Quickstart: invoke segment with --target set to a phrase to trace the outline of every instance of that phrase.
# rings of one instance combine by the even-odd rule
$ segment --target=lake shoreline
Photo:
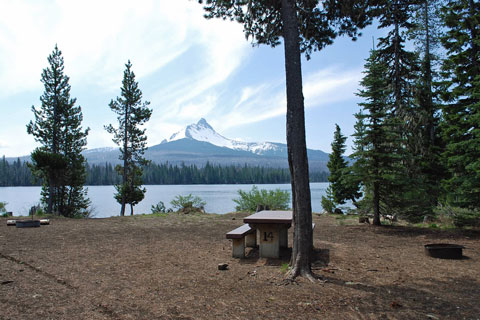
[[[171,207],[170,202],[175,196],[180,195],[184,196],[190,194],[201,197],[206,203],[205,208],[206,212],[214,212],[218,214],[223,214],[236,211],[233,199],[238,198],[238,190],[249,191],[255,185],[251,184],[235,184],[231,185],[145,185],[147,190],[144,200],[134,207],[134,214],[151,213],[151,207],[162,201],[167,208]],[[31,207],[40,203],[40,197],[41,187],[0,187],[0,201],[7,202],[7,211],[12,211],[14,216],[27,215]],[[91,207],[92,213],[98,218],[110,217],[109,214],[113,212],[116,217],[120,211],[120,206],[113,197],[115,190],[114,186],[91,186],[87,188],[88,190],[88,196],[92,202]],[[311,183],[312,210],[316,212],[322,212],[321,201],[321,197],[325,195],[329,183]],[[291,188],[290,184],[254,184],[261,189],[273,190],[278,189],[289,191]]]

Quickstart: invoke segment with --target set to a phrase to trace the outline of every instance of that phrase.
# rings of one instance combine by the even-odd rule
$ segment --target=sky
[[[103,129],[106,124],[117,124],[116,116],[107,105],[119,95],[125,64],[130,60],[145,101],[150,101],[153,114],[146,126],[149,146],[155,145],[187,125],[205,118],[217,132],[229,138],[250,142],[267,141],[285,143],[285,115],[286,109],[284,55],[283,47],[253,46],[251,40],[245,38],[242,25],[220,19],[210,20],[204,19],[202,6],[195,0],[79,1],[67,0],[0,0],[0,156],[14,157],[28,154],[38,145],[26,131],[26,125],[33,117],[32,106],[39,107],[44,88],[40,80],[43,69],[48,67],[47,58],[57,44],[62,53],[65,63],[65,74],[70,78],[71,96],[81,106],[84,118],[82,126],[90,128],[87,148],[113,147],[112,136]],[[360,100],[355,94],[359,89],[364,64],[375,39],[383,33],[370,26],[363,31],[363,36],[355,42],[347,38],[338,38],[333,45],[313,54],[310,60],[302,60],[307,142],[308,148],[329,152],[336,122],[347,137],[347,154],[351,151],[353,127]]]

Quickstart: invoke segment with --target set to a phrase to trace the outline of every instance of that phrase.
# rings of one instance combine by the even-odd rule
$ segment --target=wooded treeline
[[[419,1],[409,0],[388,1],[379,15],[379,28],[386,29],[386,34],[371,51],[365,65],[364,77],[360,83],[361,88],[357,94],[362,100],[355,127],[354,140],[353,166],[348,168],[341,158],[345,149],[345,140],[337,125],[329,164],[331,185],[326,199],[322,201],[332,209],[350,199],[359,197],[353,195],[361,191],[363,198],[358,204],[360,212],[373,213],[375,225],[380,225],[380,216],[395,215],[413,221],[420,221],[425,217],[435,216],[436,209],[447,206],[471,211],[471,215],[480,217],[480,67],[480,2],[470,0],[443,1],[439,0]]]
[[[151,163],[144,167],[142,177],[144,184],[148,185],[177,184],[265,184],[290,183],[289,169],[273,168],[242,166],[221,166],[208,163],[203,167],[180,165],[173,165],[168,163],[160,164]],[[38,186],[42,185],[40,180],[35,181],[27,162],[22,162],[19,158],[10,164],[4,157],[0,161],[0,186]],[[113,185],[121,182],[121,176],[115,171],[115,167],[109,163],[98,165],[86,165],[86,185]],[[328,177],[328,172],[313,172],[310,174],[311,182],[326,182]]]

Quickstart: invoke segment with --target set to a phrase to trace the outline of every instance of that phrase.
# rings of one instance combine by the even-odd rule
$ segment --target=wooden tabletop
[[[292,211],[269,211],[263,210],[265,211],[260,211],[252,215],[248,216],[244,218],[244,223],[250,223],[254,224],[259,223],[292,224]]]

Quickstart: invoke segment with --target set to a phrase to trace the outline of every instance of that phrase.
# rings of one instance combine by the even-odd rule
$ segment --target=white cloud
[[[326,104],[332,102],[336,102],[349,99],[353,97],[361,77],[361,69],[350,71],[343,71],[338,68],[328,68],[308,75],[304,80],[303,92],[305,99],[305,105],[308,107],[313,107]]]
[[[126,0],[87,0],[83,1],[60,1],[48,3],[33,1],[2,1],[0,13],[0,60],[2,72],[0,76],[0,95],[41,87],[39,80],[41,72],[47,65],[46,59],[57,43],[65,59],[65,70],[75,84],[85,82],[100,87],[117,88],[121,82],[123,67],[128,59],[132,60],[137,78],[146,76],[166,65],[194,45],[199,44],[205,48],[204,58],[207,63],[198,77],[195,86],[198,90],[192,90],[191,95],[195,96],[211,86],[224,80],[239,64],[243,54],[236,52],[246,44],[239,44],[238,38],[242,37],[241,26],[225,22],[220,26],[221,21],[206,21],[203,17],[203,9],[198,3],[187,1],[166,1],[144,0],[139,3]]]
[[[258,122],[286,114],[286,105],[285,84],[284,80],[276,83],[267,83],[254,87],[245,87],[238,101],[232,109],[219,122],[219,130],[237,126]],[[310,108],[326,106],[330,103],[353,99],[358,83],[361,78],[361,70],[347,71],[332,67],[308,74],[304,76],[303,87],[303,91],[305,102],[305,107]]]

